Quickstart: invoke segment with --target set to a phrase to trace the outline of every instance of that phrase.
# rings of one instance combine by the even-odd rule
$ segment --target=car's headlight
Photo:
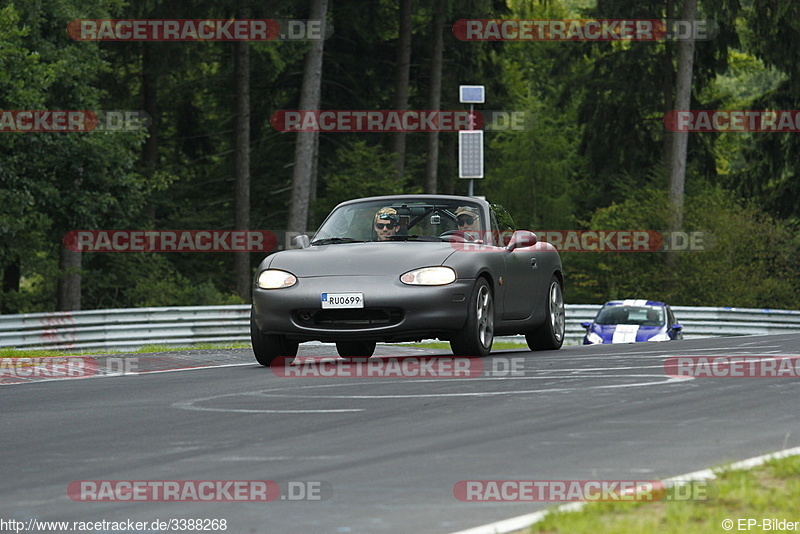
[[[594,332],[589,332],[587,335],[587,341],[591,344],[602,344],[603,340],[599,335]]]
[[[411,285],[444,285],[452,283],[456,280],[456,273],[451,267],[428,267],[414,270],[407,272],[400,276],[400,279],[403,283]]]
[[[280,270],[270,269],[261,272],[258,276],[257,281],[258,287],[262,289],[277,289],[290,287],[297,283],[297,279],[292,273]]]
[[[662,332],[658,334],[649,338],[648,341],[667,341],[671,340],[667,332]]]

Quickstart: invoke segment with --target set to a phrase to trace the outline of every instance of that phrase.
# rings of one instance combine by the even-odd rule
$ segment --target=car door
[[[538,303],[544,302],[544,288],[550,279],[544,280],[543,270],[540,261],[540,256],[543,252],[534,245],[518,247],[511,251],[504,248],[502,252],[505,265],[505,275],[503,279],[504,293],[503,320],[515,320],[528,318]],[[493,235],[498,236],[502,235],[493,207],[490,217]]]

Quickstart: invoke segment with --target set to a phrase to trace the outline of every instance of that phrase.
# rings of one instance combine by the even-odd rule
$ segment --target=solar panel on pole
[[[466,178],[468,179],[484,177],[484,161],[483,130],[470,130],[468,131],[459,131],[459,178]]]

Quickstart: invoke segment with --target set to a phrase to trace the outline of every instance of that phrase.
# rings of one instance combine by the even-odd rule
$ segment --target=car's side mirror
[[[513,234],[506,248],[508,251],[512,251],[518,248],[531,247],[537,244],[538,238],[535,233],[527,230],[516,230]]]
[[[310,239],[308,235],[304,234],[293,237],[291,241],[293,248],[300,248],[304,249],[310,247]]]
[[[677,332],[682,330],[683,326],[679,324],[675,324],[671,326],[671,329]]]
[[[584,328],[588,330],[591,324],[592,323],[588,321],[585,321],[580,323],[580,325]]]

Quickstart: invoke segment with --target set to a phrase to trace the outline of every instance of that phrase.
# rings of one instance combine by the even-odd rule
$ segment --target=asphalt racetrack
[[[555,506],[553,502],[473,502],[456,499],[454,488],[462,480],[655,480],[800,445],[798,378],[674,378],[664,369],[668,358],[678,356],[800,356],[800,335],[794,335],[698,339],[665,343],[567,347],[552,352],[498,351],[481,360],[467,360],[468,376],[414,376],[414,366],[399,367],[397,362],[438,355],[449,359],[449,351],[378,345],[374,359],[394,362],[404,376],[328,376],[345,374],[332,345],[301,345],[300,355],[315,361],[303,367],[305,376],[284,377],[285,372],[258,366],[247,349],[175,352],[96,359],[97,370],[93,378],[3,377],[0,386],[0,520],[147,522],[181,519],[224,519],[227,533],[448,533]],[[153,501],[119,492],[112,502],[91,502],[102,481],[137,481],[148,486],[165,481],[246,481],[269,481],[270,500],[209,500]],[[151,526],[137,532],[169,531]]]

